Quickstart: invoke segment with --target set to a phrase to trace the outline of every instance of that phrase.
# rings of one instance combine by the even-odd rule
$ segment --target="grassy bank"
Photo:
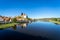
[[[8,24],[2,24],[1,23],[0,28],[7,28],[15,25],[16,24],[18,23],[10,23]]]
[[[60,24],[60,22],[58,21],[49,20],[49,22],[54,22],[52,23]]]

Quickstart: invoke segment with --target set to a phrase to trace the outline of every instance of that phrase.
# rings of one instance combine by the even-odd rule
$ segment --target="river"
[[[6,35],[13,35],[13,36],[16,36],[15,39],[16,37],[23,37],[23,36],[26,37],[26,35],[30,35],[31,36],[37,37],[37,38],[40,37],[41,38],[42,37],[42,39],[44,38],[44,39],[47,39],[47,40],[60,40],[60,25],[57,24],[55,24],[51,22],[42,22],[42,21],[38,21],[38,22],[32,22],[32,23],[22,23],[22,24],[17,24],[16,26],[13,27],[7,28],[6,29],[0,30],[0,34],[3,37],[2,35],[4,35],[5,38]],[[17,36],[17,33],[19,36]],[[23,34],[25,34],[23,35]],[[27,37],[28,38],[28,36]],[[20,36],[21,35],[21,36]],[[24,35],[25,35],[25,36]],[[18,38],[17,39],[18,39]],[[32,39],[33,39],[33,38]]]

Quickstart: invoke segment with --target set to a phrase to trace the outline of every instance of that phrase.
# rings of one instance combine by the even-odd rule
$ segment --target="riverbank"
[[[60,24],[60,22],[58,21],[49,20],[49,22],[51,22],[56,24]]]
[[[16,25],[17,24],[24,23],[28,23],[30,22],[26,22],[22,21],[24,22],[16,22],[8,23],[0,24],[0,29],[2,29],[12,27]]]
[[[6,28],[16,25],[18,23],[10,23],[8,24],[2,24],[1,23],[0,28]]]

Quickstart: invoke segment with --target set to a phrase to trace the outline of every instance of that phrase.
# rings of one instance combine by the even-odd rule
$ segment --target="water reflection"
[[[53,24],[59,25],[60,25],[60,24],[56,23]]]
[[[16,26],[11,27],[15,30],[16,30]]]
[[[49,38],[54,39],[60,39],[60,24],[59,26],[54,24],[55,23],[47,22],[33,22],[32,24],[28,23],[20,23],[10,28],[11,31],[13,28],[14,32],[15,30],[21,33],[27,34],[35,36],[40,36]],[[8,30],[9,30],[9,29],[8,28]]]
[[[20,23],[11,27],[15,30],[18,28],[16,27],[26,28],[29,23]]]
[[[28,24],[29,23],[23,23],[16,25],[19,26],[22,28],[26,28]]]

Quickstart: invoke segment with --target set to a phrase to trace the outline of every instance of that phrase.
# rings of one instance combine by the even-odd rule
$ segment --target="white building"
[[[4,21],[2,17],[0,17],[0,21]]]

